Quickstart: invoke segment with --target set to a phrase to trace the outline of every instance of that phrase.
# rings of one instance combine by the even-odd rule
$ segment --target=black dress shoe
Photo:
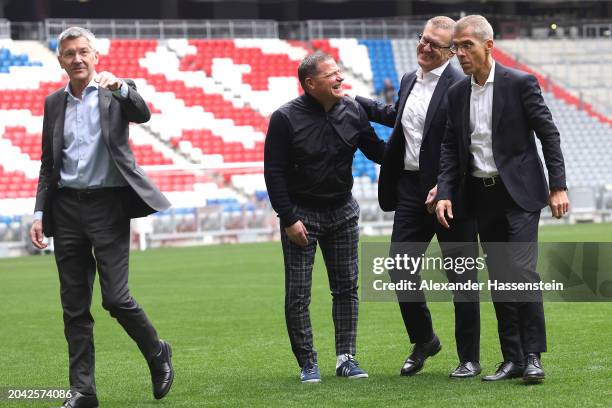
[[[523,374],[523,378],[524,382],[529,383],[538,383],[542,382],[545,378],[545,374],[540,361],[539,356],[535,353],[528,353],[526,359],[526,364],[525,369]]]
[[[501,362],[494,374],[482,377],[482,381],[494,381],[510,379],[517,378],[522,376],[524,371],[524,366],[515,363],[511,361]]]
[[[149,362],[149,366],[151,374],[153,393],[155,399],[161,399],[169,392],[174,378],[174,372],[171,361],[172,351],[169,343],[162,340],[160,340],[161,349],[160,353]]]
[[[427,358],[436,355],[441,349],[441,345],[438,337],[434,334],[433,339],[428,342],[422,343],[416,343],[410,355],[406,360],[400,372],[400,376],[411,376],[416,374],[421,371]]]
[[[72,396],[64,401],[62,406],[59,408],[97,408],[99,404],[96,395],[86,395],[79,392],[72,392]]]
[[[449,378],[468,378],[478,376],[481,372],[481,367],[479,362],[466,361],[459,364],[459,365],[454,371],[450,373]]]

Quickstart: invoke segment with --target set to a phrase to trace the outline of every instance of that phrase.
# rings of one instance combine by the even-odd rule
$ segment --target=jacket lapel
[[[402,117],[408,97],[416,81],[416,71],[408,76],[405,86],[401,88],[400,97],[396,116],[396,120],[391,137],[387,144],[386,153],[390,155],[389,158],[393,157],[395,158],[388,161],[398,168],[403,168],[404,164],[403,163],[405,151],[405,141],[402,123],[401,122]]]
[[[110,91],[104,88],[98,88],[99,105],[100,119],[101,132],[106,145],[109,146],[110,124],[110,105],[112,96]]]
[[[505,88],[506,84],[505,79],[507,72],[502,65],[496,62],[494,77],[493,92],[492,115],[492,138],[494,138],[503,112],[505,101],[503,95],[506,95]]]
[[[463,111],[462,115],[463,123],[463,138],[465,146],[469,146],[471,142],[470,137],[470,112],[471,90],[471,78],[469,75],[464,81],[464,90],[462,93],[464,98],[463,103]]]
[[[452,79],[449,73],[452,68],[450,64],[445,68],[436,86],[428,107],[425,120],[423,132],[423,139],[425,139],[432,121],[434,115],[437,110],[439,105],[443,98],[443,96],[448,88],[451,84]]]
[[[408,85],[404,87],[401,91],[400,98],[400,102],[398,105],[398,109],[396,119],[395,128],[402,129],[401,121],[406,102],[408,97],[410,93],[413,88],[416,81],[416,71],[409,75],[406,84]]]
[[[59,174],[61,167],[61,161],[64,138],[64,129],[67,100],[68,94],[62,91],[57,98],[58,100],[56,104],[58,111],[53,115],[56,119],[54,126],[52,135],[53,149],[53,153],[54,171]]]

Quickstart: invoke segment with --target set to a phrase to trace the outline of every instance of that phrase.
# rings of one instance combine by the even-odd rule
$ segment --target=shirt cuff
[[[122,84],[120,88],[112,92],[114,96],[120,99],[127,99],[128,93],[128,86],[126,82],[122,80]]]
[[[43,211],[35,211],[34,216],[34,220],[42,220],[43,216]]]
[[[292,211],[291,213],[285,216],[279,216],[280,220],[281,227],[286,228],[291,226],[300,220]]]

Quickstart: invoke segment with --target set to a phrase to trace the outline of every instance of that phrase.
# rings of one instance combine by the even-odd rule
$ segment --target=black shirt
[[[327,113],[316,99],[306,93],[284,105],[272,114],[265,142],[264,163],[264,174],[269,196],[273,207],[279,215],[283,228],[294,224],[298,219],[294,211],[295,204],[313,208],[330,208],[344,203],[350,196],[353,184],[352,165],[354,154],[358,147],[369,159],[378,163],[382,161],[385,145],[384,141],[378,138],[360,105],[351,99],[346,97],[338,101]]]

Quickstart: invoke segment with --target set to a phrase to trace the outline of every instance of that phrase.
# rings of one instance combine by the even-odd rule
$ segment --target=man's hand
[[[307,238],[308,232],[302,222],[299,220],[290,226],[285,228],[285,231],[290,241],[301,247],[306,247],[308,243],[308,239]]]
[[[115,91],[119,89],[122,85],[123,81],[115,76],[111,73],[106,71],[103,71],[97,75],[93,80],[98,83],[99,87],[105,88],[111,91]]]
[[[438,201],[435,209],[437,218],[439,223],[444,227],[448,229],[450,226],[446,218],[447,213],[448,219],[452,220],[453,218],[452,208],[452,204],[450,200],[441,200]]]
[[[552,213],[553,217],[559,219],[567,213],[569,209],[569,201],[566,190],[556,190],[550,192],[548,203]]]
[[[34,246],[39,249],[45,249],[48,245],[42,241],[44,237],[43,233],[42,220],[34,220],[30,232],[31,241]]]
[[[436,199],[437,191],[437,185],[435,185],[429,192],[427,197],[425,203],[427,210],[430,214],[433,214],[435,210],[436,206],[435,197]]]

